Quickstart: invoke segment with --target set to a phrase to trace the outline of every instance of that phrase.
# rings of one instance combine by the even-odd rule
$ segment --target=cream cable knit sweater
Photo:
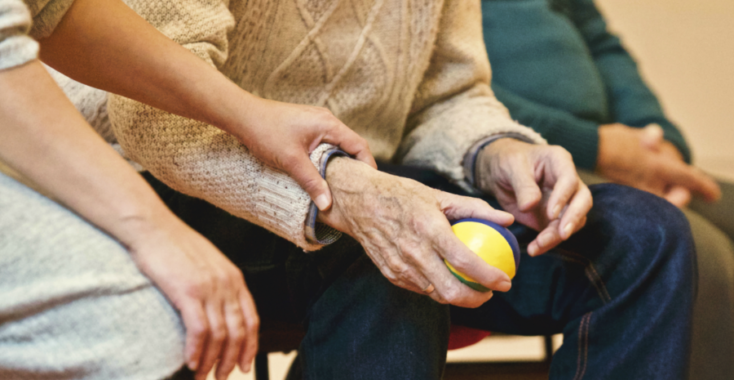
[[[74,0],[0,0],[0,70],[7,69],[21,65],[37,58],[38,52],[38,45],[32,38],[40,39],[49,36]],[[30,20],[33,16],[33,26]]]
[[[465,181],[461,161],[473,143],[498,133],[515,132],[541,144],[545,141],[533,131],[512,121],[506,109],[496,100],[489,87],[490,71],[481,33],[479,0],[416,1],[412,0],[232,0],[128,0],[128,4],[161,31],[223,72],[242,88],[265,98],[328,107],[336,116],[368,140],[377,159],[431,167],[460,183]],[[288,176],[263,165],[231,136],[214,127],[167,113],[122,97],[111,95],[108,106],[112,127],[127,156],[142,165],[174,189],[204,199],[240,217],[265,227],[309,251],[320,247],[306,240],[304,229],[310,199]],[[311,155],[316,164],[327,147],[322,146]]]

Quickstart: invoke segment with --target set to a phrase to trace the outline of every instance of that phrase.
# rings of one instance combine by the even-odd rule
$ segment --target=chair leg
[[[553,353],[553,337],[550,335],[545,335],[544,338],[545,360],[546,363],[550,363],[552,359]]]
[[[254,369],[254,374],[255,380],[269,380],[268,352],[261,352],[256,355]]]

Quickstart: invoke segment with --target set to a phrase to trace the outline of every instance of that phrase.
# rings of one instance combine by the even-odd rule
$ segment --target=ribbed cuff
[[[324,224],[317,222],[317,218],[319,210],[312,200],[309,207],[309,211],[306,219],[305,234],[308,241],[315,244],[326,245],[334,243],[342,236],[341,232]],[[349,157],[347,153],[336,147],[333,147],[320,154],[321,156],[318,168],[322,178],[325,178],[326,172],[326,168],[331,158],[342,156]]]
[[[476,163],[479,154],[484,147],[497,140],[504,138],[512,138],[533,144],[536,142],[526,136],[519,133],[502,133],[485,138],[479,141],[472,146],[464,157],[463,164],[466,182],[472,186],[473,186],[475,191],[480,192],[476,187]]]
[[[8,37],[0,41],[0,70],[4,70],[20,66],[34,60],[38,57],[39,46],[37,42],[26,35],[16,35],[14,36]]]

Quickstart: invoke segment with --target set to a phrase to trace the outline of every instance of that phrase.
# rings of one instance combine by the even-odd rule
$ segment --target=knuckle
[[[229,337],[234,341],[239,343],[243,341],[246,335],[246,331],[244,327],[240,326],[239,326],[229,333]]]
[[[211,336],[212,340],[218,343],[220,343],[224,341],[227,336],[227,332],[225,328],[220,325],[216,325],[218,326],[213,326],[211,330]]]
[[[458,288],[457,286],[449,286],[448,288],[444,290],[441,295],[446,301],[450,303],[454,303],[458,301],[460,299],[461,293]]]
[[[254,334],[258,332],[259,332],[261,322],[259,316],[255,315],[246,322],[246,327],[249,334]]]
[[[207,293],[211,290],[212,284],[208,276],[203,275],[198,278],[190,282],[186,285],[184,290],[187,295],[195,299],[200,299],[204,298]]]
[[[229,283],[231,278],[230,276],[230,272],[227,270],[220,270],[216,272],[214,276],[214,280],[219,284],[227,284]]]
[[[397,258],[390,258],[388,261],[388,265],[392,273],[396,278],[400,278],[404,277],[408,273],[410,269],[408,265],[401,260]]]
[[[191,335],[197,339],[201,339],[207,334],[208,330],[208,326],[205,321],[200,321],[200,322],[192,326],[188,329]]]

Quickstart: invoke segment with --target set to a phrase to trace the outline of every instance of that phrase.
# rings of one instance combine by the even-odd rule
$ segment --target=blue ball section
[[[466,218],[451,222],[452,227],[453,225],[465,222],[475,222],[484,224],[498,231],[506,240],[509,244],[513,252],[515,262],[516,272],[519,268],[520,258],[520,249],[519,244],[516,238],[513,233],[506,228],[500,225],[490,221],[474,218]]]

